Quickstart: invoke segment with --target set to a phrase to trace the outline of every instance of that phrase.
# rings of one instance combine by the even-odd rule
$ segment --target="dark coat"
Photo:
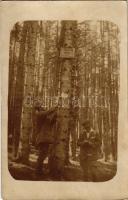
[[[84,133],[80,135],[79,139],[78,140],[78,144],[80,147],[80,159],[81,161],[84,160],[82,161],[87,160],[97,160],[99,158],[99,154],[101,145],[101,141],[99,135],[93,131],[90,131],[89,134],[88,138],[87,136],[87,132]]]
[[[36,142],[37,146],[41,143],[47,143],[52,144],[54,141],[54,136],[56,124],[56,120],[57,114],[54,110],[51,110],[47,111],[41,111],[35,115],[37,115],[37,135]]]

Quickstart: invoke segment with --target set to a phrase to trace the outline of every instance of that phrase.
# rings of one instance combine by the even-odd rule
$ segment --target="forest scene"
[[[29,21],[17,22],[12,29],[10,33],[9,66],[8,97],[8,167],[11,174],[16,180],[51,181],[85,181],[100,182],[107,181],[113,178],[116,174],[118,155],[118,123],[119,101],[119,86],[120,78],[119,74],[120,62],[120,33],[116,24],[108,21],[91,21],[87,20],[83,21],[64,20],[60,21]]]

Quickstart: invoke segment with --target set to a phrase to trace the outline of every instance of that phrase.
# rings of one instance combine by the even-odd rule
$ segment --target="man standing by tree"
[[[37,125],[35,126],[37,126],[36,130],[37,134],[36,140],[36,144],[39,151],[39,155],[37,161],[37,167],[36,171],[37,175],[41,175],[43,171],[43,165],[42,167],[43,162],[48,155],[49,153],[50,145],[54,143],[54,139],[55,139],[54,135],[55,131],[54,130],[56,122],[57,113],[55,108],[52,108],[48,110],[41,109],[41,107],[39,106],[35,106],[36,121]]]
[[[78,140],[78,144],[80,147],[80,164],[83,170],[84,178],[85,181],[95,181],[95,172],[93,168],[94,164],[97,160],[99,155],[101,144],[100,139],[97,133],[92,129],[91,130],[90,121],[85,121],[87,122],[83,123],[83,131]]]

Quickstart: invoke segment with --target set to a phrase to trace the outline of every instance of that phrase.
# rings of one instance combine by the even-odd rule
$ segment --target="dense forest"
[[[102,141],[102,148],[101,159],[106,162],[115,162],[117,158],[118,126],[119,96],[119,67],[120,61],[119,42],[119,29],[114,23],[107,21],[72,21],[26,21],[16,23],[11,31],[10,36],[9,65],[9,81],[8,104],[8,145],[9,153],[13,159],[17,159],[19,155],[22,156],[22,163],[27,163],[35,148],[35,126],[34,105],[37,101],[41,102],[42,106],[48,109],[57,106],[59,128],[58,133],[58,138],[60,142],[55,146],[54,151],[63,166],[72,160],[77,160],[79,149],[77,143],[78,138],[81,133],[81,124],[87,119],[89,119],[93,128],[99,133]],[[67,51],[65,54],[65,48]]]

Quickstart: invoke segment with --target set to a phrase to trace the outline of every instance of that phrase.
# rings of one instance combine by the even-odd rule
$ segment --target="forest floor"
[[[12,176],[17,180],[21,180],[42,181],[56,181],[52,178],[51,178],[48,172],[48,164],[47,166],[48,159],[45,160],[44,165],[44,174],[41,176],[37,176],[35,172],[36,166],[37,157],[37,153],[32,153],[34,154],[30,154],[29,164],[27,165],[12,161],[11,156],[9,156],[9,161],[8,166],[9,164],[9,170]],[[103,162],[102,160],[98,160],[94,165],[96,175],[95,182],[102,182],[107,181],[111,179],[115,176],[116,172],[116,163],[110,162]],[[83,181],[83,177],[82,170],[79,164],[79,161],[76,161],[70,160],[70,164],[66,166],[65,167],[62,181]]]

